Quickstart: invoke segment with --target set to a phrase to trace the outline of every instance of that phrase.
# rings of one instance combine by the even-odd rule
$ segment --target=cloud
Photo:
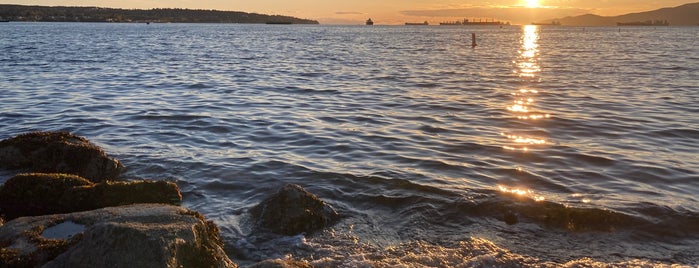
[[[347,11],[337,11],[339,12],[335,12],[335,14],[342,15],[361,15],[365,14],[361,12]]]

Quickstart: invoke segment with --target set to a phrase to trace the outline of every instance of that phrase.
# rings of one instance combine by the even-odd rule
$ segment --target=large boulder
[[[163,181],[100,182],[95,184],[76,175],[62,174],[29,173],[17,175],[9,179],[5,184],[0,187],[0,213],[5,215],[6,220],[24,216],[32,216],[92,210],[105,207],[141,203],[161,203],[178,205],[182,199],[179,188],[175,183]]]
[[[13,220],[0,227],[0,266],[15,267],[182,267],[238,267],[226,255],[222,248],[217,226],[197,212],[177,206],[150,204],[133,205],[107,208],[84,212],[33,217],[24,217]]]
[[[292,184],[288,184],[280,189],[279,191],[267,198],[250,210],[251,215],[255,218],[258,226],[268,229],[275,233],[285,235],[294,235],[302,233],[309,233],[326,227],[332,224],[339,218],[339,214],[330,206],[313,194],[307,191],[298,185]]]
[[[116,160],[107,156],[103,150],[82,137],[66,132],[33,132],[0,141],[0,167],[10,169],[26,169],[31,172],[75,174],[94,182],[116,179],[125,168]]]

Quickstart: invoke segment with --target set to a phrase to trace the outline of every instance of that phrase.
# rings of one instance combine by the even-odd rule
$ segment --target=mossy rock
[[[66,214],[16,218],[0,228],[0,267],[194,267],[238,267],[227,256],[224,251],[218,228],[213,222],[207,220],[197,212],[182,207],[158,204],[138,204],[126,206],[113,207]],[[83,228],[76,230],[72,236],[55,238],[46,232],[63,224],[77,225]]]
[[[9,179],[0,189],[0,212],[4,214],[7,220],[22,216],[31,216],[71,212],[74,211],[74,206],[66,207],[59,202],[65,193],[74,188],[91,187],[95,184],[77,175],[61,174],[44,174],[35,173],[31,174],[19,174]]]
[[[331,225],[339,218],[339,214],[330,206],[313,194],[307,191],[298,185],[292,184],[288,184],[272,195],[251,209],[252,216],[256,218],[258,226],[270,230],[275,233],[286,235],[295,235],[301,233],[309,233]]]
[[[99,183],[92,187],[91,191],[95,197],[96,205],[102,207],[124,205],[140,203],[155,203],[178,204],[182,201],[182,196],[179,189],[175,183],[166,181],[161,181],[143,180],[141,181],[119,182],[109,182]]]
[[[8,139],[0,141],[0,167],[11,169],[25,169],[31,172],[75,174],[94,182],[116,179],[124,171],[124,166],[118,161],[107,156],[103,150],[90,142],[85,138],[66,132],[31,132]]]
[[[0,213],[4,214],[6,220],[24,216],[32,216],[83,211],[106,207],[142,203],[180,204],[182,198],[179,188],[175,183],[163,181],[102,182],[94,183],[75,175],[58,174],[32,173],[30,174],[19,174],[9,179],[0,189]]]

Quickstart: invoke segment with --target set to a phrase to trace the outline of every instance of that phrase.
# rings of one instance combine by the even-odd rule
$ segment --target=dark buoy
[[[477,45],[476,38],[476,34],[474,33],[473,32],[471,36],[472,38],[472,48],[475,48]]]

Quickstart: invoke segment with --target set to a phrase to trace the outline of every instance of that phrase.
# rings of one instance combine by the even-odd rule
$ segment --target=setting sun
[[[538,0],[524,0],[524,6],[530,8],[535,8],[540,7],[540,1]]]

